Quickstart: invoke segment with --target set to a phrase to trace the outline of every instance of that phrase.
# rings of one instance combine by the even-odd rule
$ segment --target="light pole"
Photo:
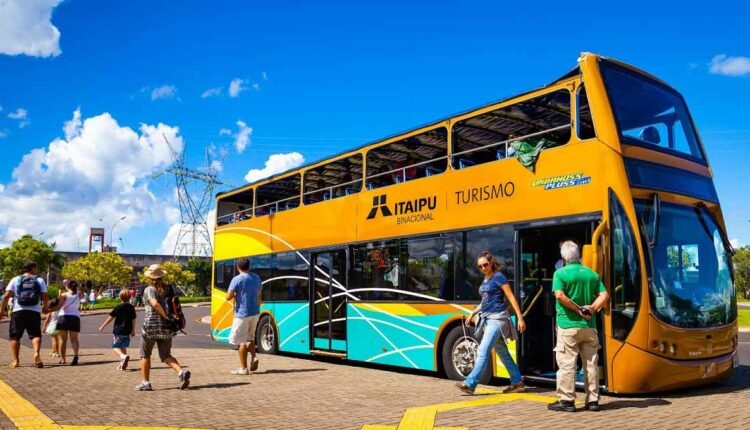
[[[117,224],[122,221],[126,219],[126,216],[122,216],[122,217],[118,219],[113,223],[111,225],[105,222],[103,218],[103,217],[98,220],[107,226],[111,227],[109,229],[109,231],[110,239],[108,247],[111,251],[112,246],[113,234],[113,232]]]
[[[121,245],[122,250],[124,253],[124,249],[125,249],[123,240],[121,237],[119,238],[118,239]]]

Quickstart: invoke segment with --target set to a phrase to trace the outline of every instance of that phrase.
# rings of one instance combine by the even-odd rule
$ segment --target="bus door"
[[[313,287],[310,298],[311,318],[310,324],[311,344],[314,350],[338,353],[346,351],[346,313],[347,265],[346,250],[341,249],[315,253],[311,254],[310,277],[310,283]]]
[[[521,337],[520,348],[520,366],[523,374],[533,377],[555,378],[556,367],[553,349],[556,341],[555,330],[555,307],[556,301],[552,292],[552,283],[554,272],[563,265],[559,248],[560,243],[565,240],[572,240],[580,245],[587,243],[591,235],[591,223],[562,224],[519,230],[517,244],[518,250],[517,267],[518,279],[516,292],[526,322],[527,330]]]

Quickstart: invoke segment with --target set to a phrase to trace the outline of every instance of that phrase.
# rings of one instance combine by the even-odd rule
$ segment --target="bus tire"
[[[473,334],[474,327],[466,327],[466,334],[464,337],[464,330],[460,324],[449,331],[443,343],[441,354],[441,361],[447,377],[452,380],[464,380],[469,374],[473,368],[474,362],[475,352],[479,345]],[[492,378],[492,366],[488,365],[481,374],[478,383],[485,384]]]
[[[267,315],[263,315],[259,320],[256,330],[256,348],[257,352],[265,354],[276,354],[278,351],[278,337],[276,327],[271,317]]]

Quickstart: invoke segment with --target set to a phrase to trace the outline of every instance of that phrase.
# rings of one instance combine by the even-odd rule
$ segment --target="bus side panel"
[[[279,302],[274,304],[274,315],[278,331],[279,351],[306,354],[310,354],[309,335],[309,326],[310,322],[309,303],[287,303]]]
[[[387,365],[425,370],[436,371],[434,359],[439,330],[445,320],[459,313],[459,309],[446,304],[420,305],[397,303],[358,303],[348,303],[347,314],[347,325],[348,359]]]
[[[355,219],[356,215],[356,195],[351,195],[319,203],[299,207],[292,210],[281,212],[271,216],[271,232],[279,236],[274,236],[272,246],[274,252],[284,252],[292,249],[303,249],[315,247],[325,244],[348,243],[356,241]]]
[[[267,254],[271,252],[271,224],[268,216],[265,216],[220,227],[215,231],[214,260],[218,261],[242,257]]]

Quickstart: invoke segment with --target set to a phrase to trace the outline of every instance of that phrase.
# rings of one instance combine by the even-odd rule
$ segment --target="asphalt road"
[[[187,324],[185,331],[187,335],[180,334],[176,336],[173,343],[175,348],[230,348],[225,344],[213,341],[210,336],[209,325],[197,322],[197,319],[210,315],[210,307],[206,305],[198,307],[192,307],[192,305],[185,305],[183,309],[186,316]],[[112,335],[112,324],[108,325],[101,334],[97,329],[106,318],[107,314],[83,315],[81,319],[81,331],[79,338],[82,348],[101,348],[111,345]],[[8,339],[8,318],[5,318],[0,326],[0,338]],[[136,333],[139,333],[139,328],[142,323],[144,313],[140,308],[137,313]],[[46,349],[50,348],[49,337],[45,335],[42,348]],[[136,339],[131,339],[131,348],[137,348],[139,340],[137,335]],[[24,345],[28,341],[24,339]]]

